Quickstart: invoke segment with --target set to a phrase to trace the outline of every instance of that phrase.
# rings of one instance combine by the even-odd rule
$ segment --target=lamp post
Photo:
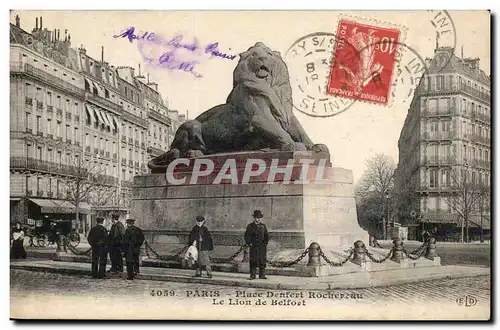
[[[390,223],[390,209],[389,205],[390,197],[388,190],[386,190],[385,193],[385,197],[387,201],[387,227],[389,227]],[[392,237],[392,232],[391,234],[391,239]]]

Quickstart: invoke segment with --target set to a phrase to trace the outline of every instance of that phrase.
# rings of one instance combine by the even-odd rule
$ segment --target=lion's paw
[[[185,157],[190,158],[194,158],[203,156],[203,152],[199,150],[189,150],[185,153]]]
[[[328,147],[324,144],[314,144],[311,148],[310,150],[316,152],[320,152],[329,153]]]

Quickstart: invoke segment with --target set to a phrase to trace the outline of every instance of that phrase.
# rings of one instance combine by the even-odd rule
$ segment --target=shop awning
[[[105,111],[101,111],[101,114],[107,126],[111,128],[111,124],[107,115]]]
[[[94,117],[92,107],[87,104],[85,104],[86,111],[89,116],[91,120],[91,123],[95,121],[95,117],[94,120],[92,118]]]
[[[104,114],[106,118],[105,118],[109,124],[107,125],[113,130],[114,130],[114,126],[111,118],[111,115],[109,115],[106,113],[104,113]]]
[[[116,117],[113,116],[114,125],[115,125],[117,131],[119,131],[119,127],[120,127],[118,122],[116,118]]]
[[[100,123],[106,124],[106,122],[105,122],[103,117],[102,116],[101,111],[94,107],[93,106],[94,111],[96,114]]]
[[[44,213],[67,213],[65,212],[60,212],[63,210],[60,210],[58,205],[53,202],[53,200],[43,199],[28,199],[32,202],[36,204],[41,208],[41,212]]]
[[[18,197],[10,197],[10,201],[20,201],[20,198]]]

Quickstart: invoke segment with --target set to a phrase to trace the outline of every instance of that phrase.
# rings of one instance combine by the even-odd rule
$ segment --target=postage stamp
[[[396,64],[396,59],[398,55],[398,45],[401,39],[401,32],[396,29],[373,26],[350,20],[342,19],[339,23],[337,29],[338,40],[334,52],[327,90],[329,94],[341,96],[346,98],[372,102],[378,104],[387,105],[389,100],[391,83]]]

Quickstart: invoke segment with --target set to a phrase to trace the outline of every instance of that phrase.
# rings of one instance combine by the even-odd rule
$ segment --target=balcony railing
[[[30,128],[25,128],[25,131],[28,133],[32,133],[32,129]]]
[[[99,154],[100,156],[104,156],[105,152],[105,151],[101,149],[100,151],[99,149]]]
[[[37,109],[43,109],[43,102],[37,101],[36,104]]]
[[[66,118],[67,120],[71,120],[72,118],[72,114],[70,112],[66,112]]]
[[[91,151],[91,147],[90,146],[86,146],[85,149],[85,151],[90,153]]]
[[[121,163],[121,165],[126,166],[126,159],[124,158],[122,158]]]
[[[27,106],[31,106],[33,105],[33,101],[32,97],[26,97],[25,99],[25,103]]]
[[[490,145],[491,141],[490,137],[485,137],[478,135],[471,135],[471,140],[477,143],[485,144],[486,145]]]
[[[47,134],[47,137],[51,139],[53,139],[53,134]]]
[[[127,142],[127,139],[125,135],[122,135],[121,137],[121,141],[125,143]]]
[[[489,169],[487,168],[490,168],[490,162],[488,161],[478,159],[474,159],[468,162],[468,163],[473,166]]]
[[[430,131],[432,132],[426,132],[424,133],[424,137],[425,139],[434,140],[440,140],[453,139],[457,138],[457,135],[455,131],[442,131],[438,132],[434,131]]]
[[[117,153],[113,153],[113,159],[116,160],[117,160]]]
[[[121,184],[124,187],[130,188],[133,187],[133,181],[129,181],[123,180],[122,179]]]
[[[129,160],[129,166],[132,167],[134,166],[134,162],[131,160]]]
[[[145,143],[143,142],[141,142],[141,148],[144,149],[145,149]]]
[[[61,108],[57,108],[56,111],[56,115],[58,116],[62,116],[63,111],[62,110]]]
[[[33,191],[31,190],[27,190],[26,193],[27,196],[33,196]]]
[[[68,138],[67,137],[66,141],[68,144],[72,144],[72,140]]]
[[[48,197],[51,198],[53,197],[53,192],[51,191],[50,190],[47,194]]]
[[[424,165],[452,165],[457,163],[457,161],[456,157],[448,156],[427,156],[424,160]]]
[[[47,105],[47,112],[53,112],[53,105]]]
[[[123,107],[110,101],[106,99],[88,92],[85,92],[85,97],[86,101],[89,101],[96,104],[104,107],[108,109],[111,109],[121,114],[123,111]]]
[[[39,136],[43,137],[44,136],[43,132],[39,131],[37,132],[37,136]]]
[[[135,164],[135,168],[139,169],[139,162],[136,161]]]
[[[122,115],[122,119],[136,124],[142,126],[142,127],[147,129],[148,127],[148,122],[147,120],[132,114],[126,111],[123,111]]]
[[[138,149],[140,145],[138,140],[135,140],[134,144]]]
[[[171,119],[168,117],[164,115],[163,115],[157,111],[153,110],[149,110],[148,112],[148,116],[151,118],[161,122],[169,126],[171,125]]]
[[[490,103],[491,101],[491,97],[477,89],[463,84],[459,86],[455,84],[451,86],[445,86],[444,88],[437,90],[436,88],[430,89],[426,89],[422,87],[418,90],[420,94],[432,94],[449,93],[464,92],[485,102]]]
[[[53,87],[67,91],[77,95],[83,97],[85,91],[65,81],[31,65],[26,63],[17,63],[11,63],[10,68],[10,73],[19,73],[27,75]]]
[[[25,170],[36,171],[55,174],[73,176],[80,176],[85,175],[86,171],[85,169],[80,168],[68,165],[61,164],[32,158],[20,157],[10,157],[10,168],[13,170]]]

